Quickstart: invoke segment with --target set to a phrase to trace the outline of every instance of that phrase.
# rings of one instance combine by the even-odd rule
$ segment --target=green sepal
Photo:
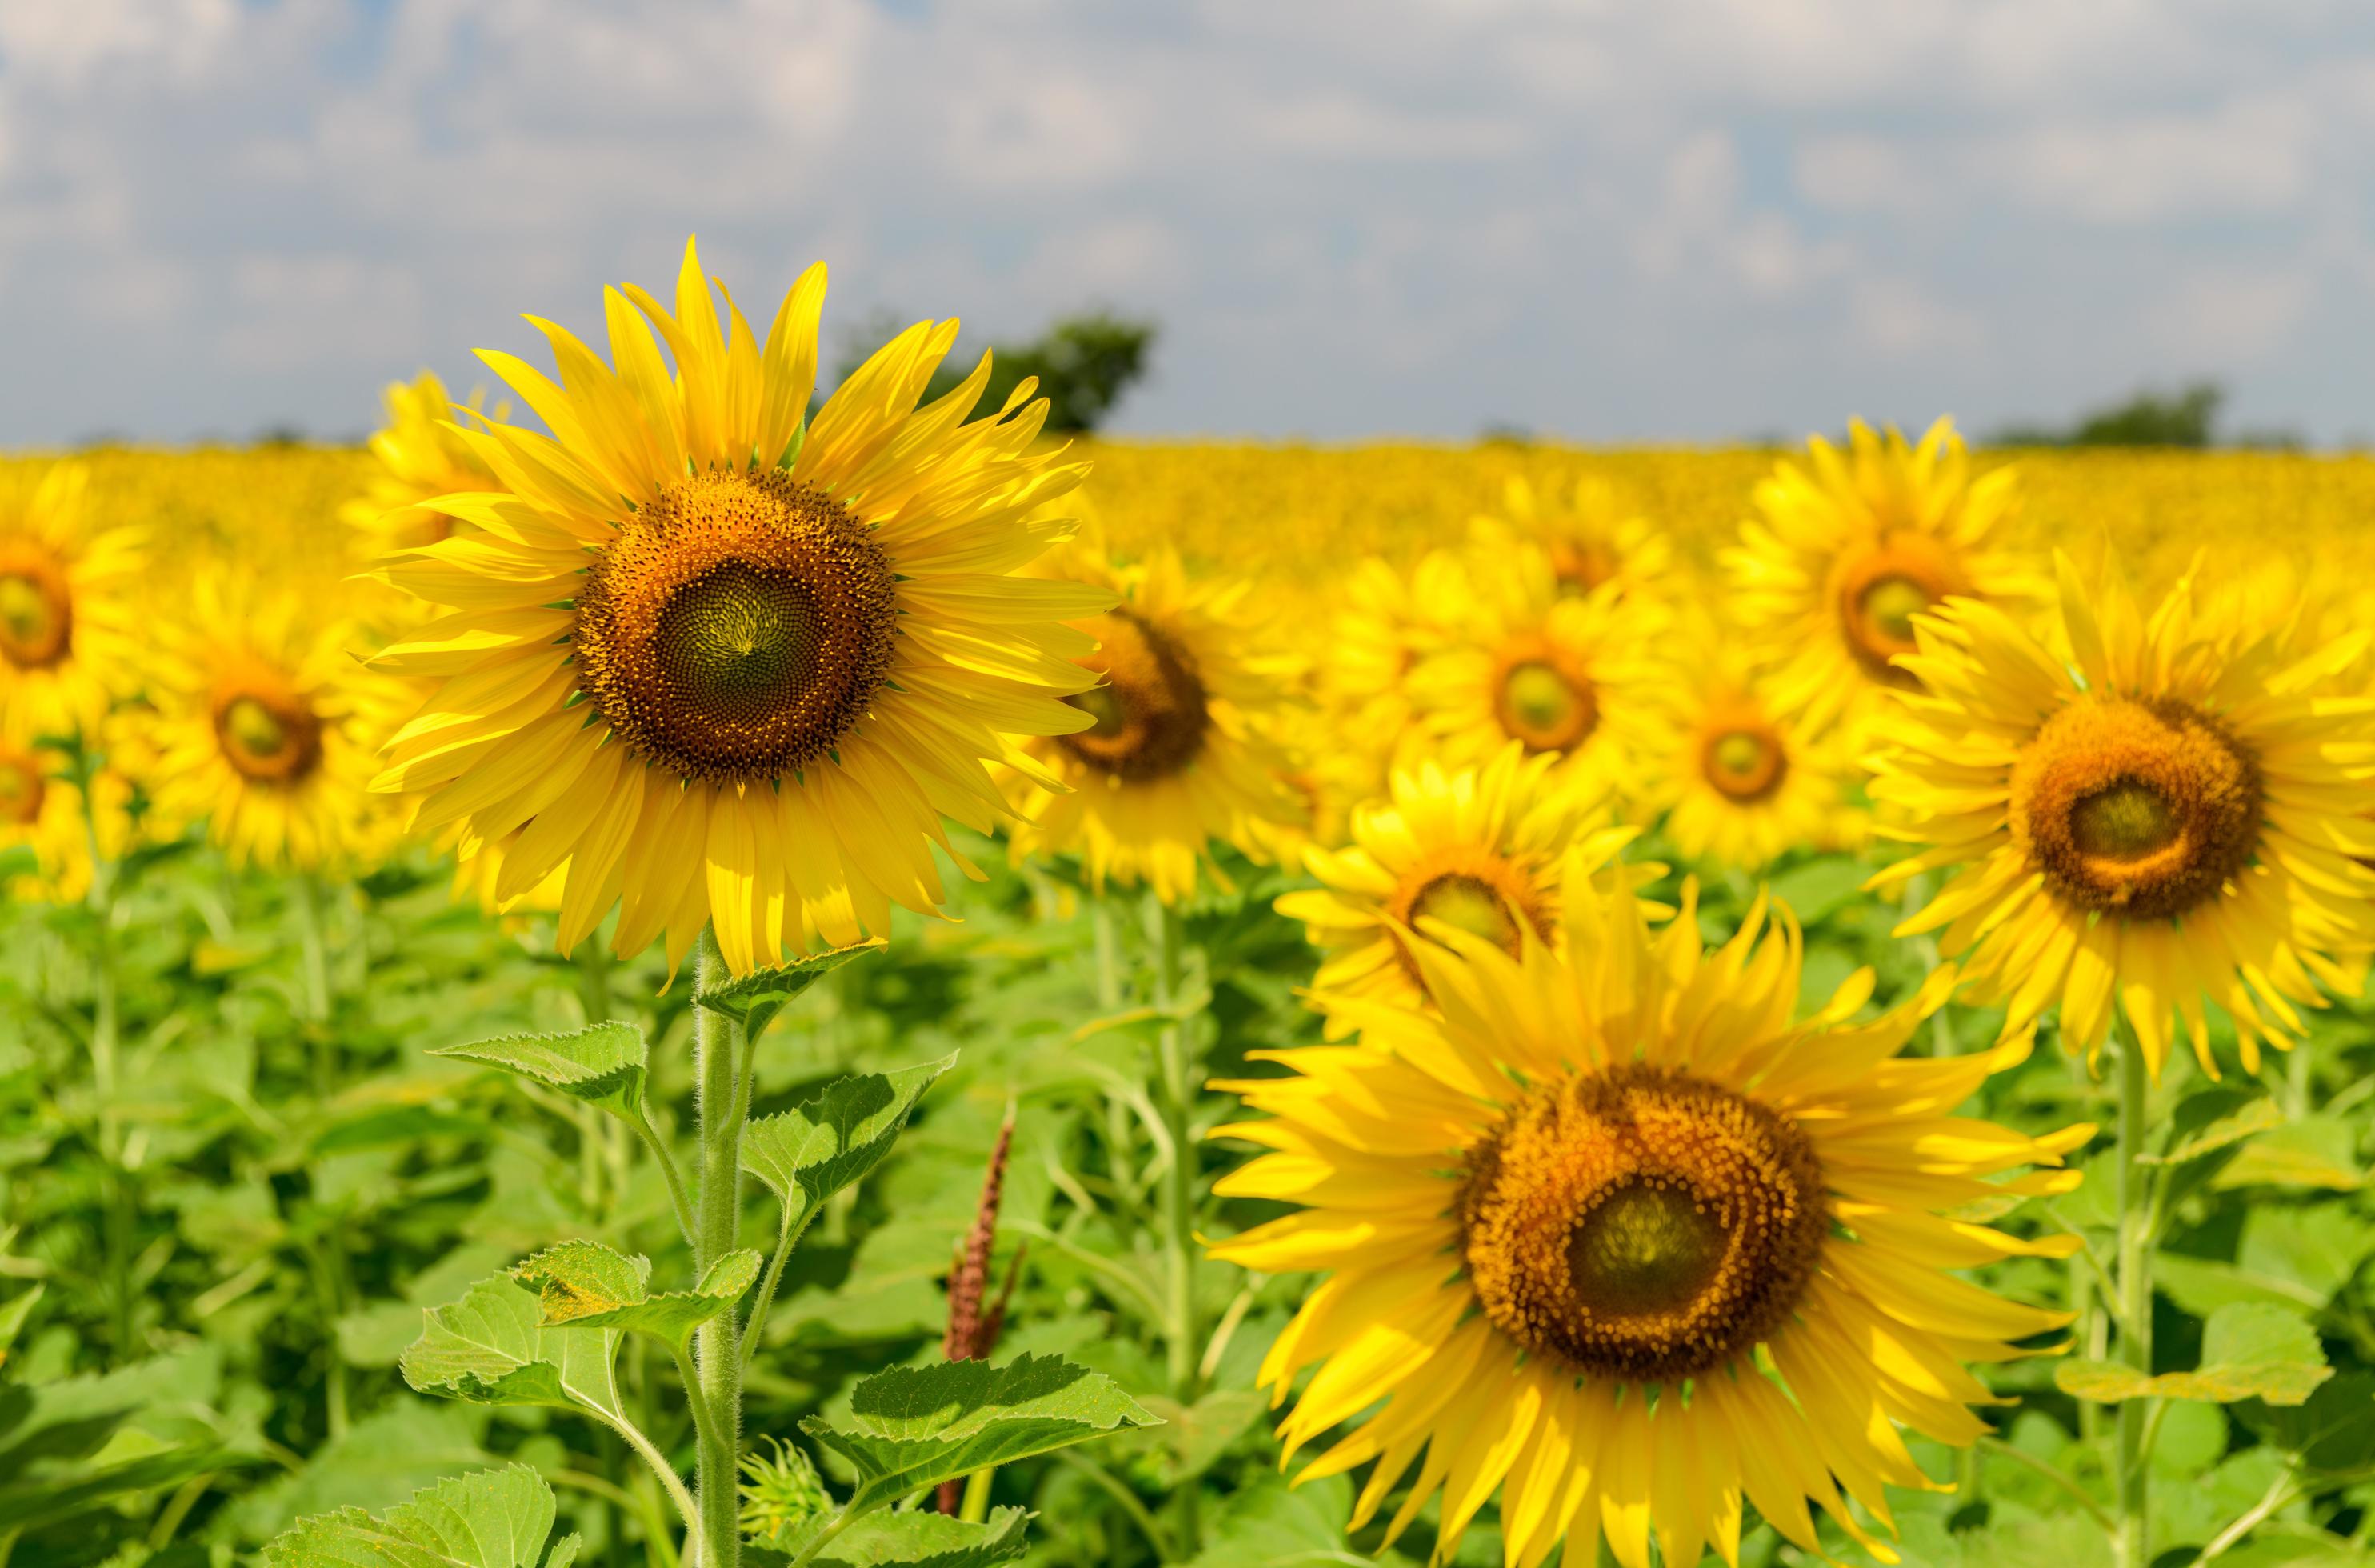
[[[524,1464],[453,1478],[416,1493],[410,1500],[376,1517],[361,1508],[349,1507],[300,1520],[266,1545],[263,1556],[269,1568],[569,1568],[579,1551],[580,1539],[573,1533],[548,1545],[557,1509],[550,1488],[538,1472]]]
[[[738,978],[695,993],[694,1001],[703,1008],[733,1020],[752,1036],[762,1032],[782,1008],[799,996],[819,979],[854,959],[886,947],[881,938],[868,938],[857,943],[801,957],[783,965],[759,969]]]
[[[613,1020],[558,1033],[522,1033],[458,1045],[431,1048],[429,1055],[482,1064],[545,1085],[560,1092],[638,1124],[643,1120],[648,1052],[641,1032],[632,1024]]]
[[[913,1109],[928,1088],[958,1060],[955,1053],[936,1061],[885,1074],[869,1074],[837,1079],[793,1110],[748,1122],[741,1144],[741,1164],[782,1200],[787,1232],[797,1235],[829,1197],[868,1174],[890,1152]]]

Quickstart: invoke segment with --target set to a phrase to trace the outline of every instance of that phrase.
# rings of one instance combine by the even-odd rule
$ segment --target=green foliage
[[[577,1242],[549,1247],[514,1267],[512,1277],[538,1291],[543,1326],[549,1327],[617,1328],[645,1334],[673,1347],[682,1347],[700,1325],[731,1308],[756,1280],[762,1260],[759,1253],[746,1248],[727,1254],[707,1270],[692,1291],[651,1294],[646,1288],[651,1263],[641,1256],[631,1258],[597,1243]]]
[[[303,1519],[273,1541],[264,1555],[269,1568],[568,1568],[577,1556],[581,1541],[574,1534],[549,1541],[556,1512],[551,1488],[529,1467],[514,1466],[444,1480],[378,1517],[354,1507]]]
[[[549,1034],[520,1034],[467,1044],[430,1048],[429,1055],[480,1063],[538,1082],[563,1094],[640,1124],[648,1055],[641,1032],[631,1024],[608,1020],[578,1030]]]
[[[404,1352],[399,1364],[406,1382],[416,1390],[481,1404],[546,1406],[584,1410],[615,1424],[625,1420],[614,1372],[620,1329],[549,1325],[540,1298],[504,1276],[481,1280],[458,1301],[429,1313],[421,1336]]]
[[[1024,379],[1036,381],[1034,395],[1048,399],[1046,430],[1052,432],[1093,431],[1102,427],[1128,391],[1146,375],[1158,336],[1155,323],[1095,310],[1055,320],[1038,337],[1024,342],[991,345],[992,370],[975,411],[977,417],[997,413]],[[852,331],[835,378],[845,380],[880,343],[887,341],[904,325],[894,314],[878,313]],[[937,371],[923,395],[928,402],[951,392],[972,368],[972,355],[965,355],[961,366],[954,357]]]
[[[2019,426],[2000,430],[1991,439],[1994,444],[2015,446],[2086,446],[2204,448],[2212,444],[2212,428],[2225,394],[2215,383],[2197,382],[2169,395],[2144,389],[2124,401],[2085,413],[2067,429]]]
[[[932,1063],[896,1071],[839,1079],[795,1109],[750,1122],[744,1132],[740,1154],[744,1166],[774,1193],[783,1206],[785,1229],[797,1235],[833,1195],[860,1180],[887,1158],[912,1112],[926,1091],[956,1063],[953,1054]]]

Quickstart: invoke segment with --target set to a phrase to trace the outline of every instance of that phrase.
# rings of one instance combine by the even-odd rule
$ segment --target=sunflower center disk
[[[19,826],[30,825],[39,819],[48,784],[38,766],[30,759],[19,756],[0,755],[0,822]]]
[[[1542,659],[1529,659],[1512,664],[1501,678],[1496,705],[1504,731],[1533,751],[1560,751],[1573,749],[1588,738],[1596,727],[1599,716],[1597,692],[1589,678]]]
[[[1703,750],[1703,771],[1709,784],[1723,795],[1737,801],[1751,802],[1770,795],[1786,779],[1788,765],[1786,752],[1773,735],[1761,729],[1735,728],[1720,730],[1709,737]]]
[[[1870,550],[1843,560],[1834,578],[1841,630],[1849,652],[1872,678],[1907,689],[1917,688],[1918,681],[1890,662],[1897,655],[1918,651],[1912,619],[1947,596],[1971,591],[1948,547],[1925,534],[1909,530],[1892,533]]]
[[[2088,696],[2069,704],[2049,720],[2024,749],[2013,771],[2010,820],[2012,835],[2055,894],[2074,906],[2143,919],[2173,918],[2208,901],[2249,865],[2257,848],[2264,791],[2258,760],[2211,717],[2178,700]]]
[[[574,640],[582,689],[615,733],[645,758],[687,778],[750,784],[792,773],[829,754],[861,721],[896,654],[894,577],[880,547],[845,508],[778,471],[703,474],[668,487],[643,507],[596,560],[578,600]]]
[[[321,731],[319,721],[301,701],[277,695],[239,692],[217,700],[214,724],[223,758],[243,777],[264,783],[293,783],[310,773],[320,759]]]
[[[1787,1320],[1811,1279],[1829,1221],[1824,1179],[1809,1141],[1794,1123],[1720,1086],[1683,1074],[1634,1064],[1537,1089],[1471,1156],[1459,1203],[1463,1258],[1483,1313],[1513,1341],[1590,1374],[1630,1383],[1670,1383],[1702,1373],[1748,1350]]]
[[[0,656],[20,668],[41,668],[57,663],[68,652],[72,625],[71,602],[60,585],[29,573],[0,573]]]
[[[1481,878],[1450,874],[1435,879],[1423,889],[1412,902],[1412,918],[1428,917],[1483,938],[1514,955],[1519,950],[1519,929],[1504,899],[1495,888]]]
[[[1211,722],[1207,691],[1188,654],[1170,634],[1128,608],[1120,608],[1097,619],[1093,631],[1101,646],[1081,664],[1105,677],[1105,684],[1066,699],[1095,720],[1091,728],[1058,738],[1068,752],[1093,769],[1127,784],[1151,783],[1180,773],[1200,755]]]

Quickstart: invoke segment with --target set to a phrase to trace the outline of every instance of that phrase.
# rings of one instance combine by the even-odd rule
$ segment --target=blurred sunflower
[[[1101,681],[1069,699],[1088,721],[1073,733],[1029,742],[1010,784],[1019,817],[1010,845],[1017,860],[1037,853],[1079,853],[1093,886],[1146,883],[1167,903],[1193,893],[1200,867],[1227,885],[1209,849],[1216,840],[1266,860],[1279,831],[1305,821],[1306,803],[1291,781],[1291,759],[1269,738],[1270,718],[1285,695],[1276,673],[1250,650],[1258,640],[1246,608],[1247,584],[1211,575],[1191,580],[1168,547],[1128,566],[1115,563],[1101,548],[1082,543],[1065,551],[1048,569],[1117,607],[1072,624],[1097,644],[1078,662]]]
[[[672,313],[638,287],[605,292],[612,365],[561,328],[538,321],[561,364],[561,384],[508,354],[483,355],[554,433],[488,419],[465,439],[498,480],[486,491],[426,503],[479,528],[394,558],[383,577],[455,612],[423,627],[377,661],[391,673],[436,680],[437,692],[395,738],[376,788],[425,792],[419,824],[430,831],[464,820],[479,841],[507,841],[497,898],[533,889],[567,863],[559,938],[565,952],[617,904],[616,950],[631,956],[664,932],[672,965],[709,925],[735,974],[814,943],[885,931],[892,903],[932,914],[945,898],[933,849],[948,850],[946,816],[987,831],[1006,806],[984,762],[1007,754],[1006,735],[1068,735],[1095,721],[1062,699],[1086,687],[1089,639],[1063,624],[1104,610],[1110,595],[1084,584],[1011,576],[1069,530],[1039,509],[1079,483],[1083,466],[1031,450],[1046,413],[1026,381],[994,416],[966,422],[990,374],[987,357],[944,398],[916,402],[956,337],[955,322],[916,324],[873,356],[808,420],[825,271],[812,266],[788,293],[762,346],[727,296],[726,329],[689,242]]]
[[[1391,777],[1388,798],[1354,810],[1351,819],[1352,844],[1339,852],[1308,847],[1304,859],[1322,887],[1288,893],[1276,900],[1279,912],[1305,923],[1309,939],[1327,955],[1314,983],[1321,993],[1418,1006],[1424,995],[1409,936],[1423,920],[1445,922],[1517,953],[1522,926],[1546,941],[1556,933],[1567,851],[1581,841],[1594,865],[1610,858],[1635,831],[1608,828],[1605,800],[1576,785],[1559,787],[1548,776],[1555,759],[1510,744],[1484,768],[1450,773],[1432,761]],[[1355,1027],[1349,1014],[1329,1013],[1328,1037],[1342,1038]]]
[[[153,809],[169,832],[203,819],[232,864],[276,869],[345,871],[368,867],[392,848],[398,828],[392,804],[368,793],[374,749],[389,730],[388,694],[355,657],[356,628],[343,620],[310,625],[302,595],[262,592],[226,564],[196,581],[187,619],[166,626],[156,670],[156,708],[139,721],[151,753]]]
[[[1760,519],[1742,523],[1741,544],[1723,552],[1740,622],[1774,663],[1767,685],[1771,705],[1815,732],[1844,714],[1869,714],[1883,690],[1909,688],[1914,677],[1893,660],[1914,650],[1911,617],[1953,595],[1999,600],[2037,598],[2044,587],[2023,557],[2000,546],[2017,504],[2016,472],[2007,466],[1973,477],[1967,450],[1949,420],[1941,419],[1911,447],[1894,427],[1880,434],[1854,420],[1846,454],[1818,436],[1809,442],[1809,466],[1784,461],[1755,490]]]
[[[86,515],[87,468],[77,462],[57,462],[44,468],[0,472],[0,716],[8,737],[21,747],[41,737],[91,733],[136,678],[138,653],[130,588],[142,560],[137,531],[128,527],[95,530]]]
[[[1317,1046],[1274,1054],[1292,1075],[1225,1084],[1268,1117],[1217,1130],[1271,1150],[1220,1181],[1217,1192],[1306,1205],[1211,1249],[1257,1272],[1326,1274],[1268,1354],[1260,1374],[1279,1402],[1316,1365],[1280,1431],[1288,1453],[1366,1410],[1372,1413],[1300,1475],[1306,1481],[1377,1461],[1357,1498],[1352,1527],[1362,1528],[1419,1465],[1385,1539],[1395,1539],[1439,1492],[1438,1562],[1497,1491],[1507,1561],[1535,1568],[1566,1538],[1568,1562],[1591,1562],[1600,1538],[1625,1568],[1697,1562],[1707,1543],[1735,1562],[1745,1500],[1788,1540],[1819,1554],[1810,1502],[1885,1559],[1839,1492],[1893,1528],[1885,1487],[1939,1490],[1913,1462],[1898,1427],[1967,1445],[1989,1430],[1967,1407],[1998,1402],[1962,1363],[2019,1356],[2016,1342],[2069,1320],[2001,1299],[1946,1272],[2010,1256],[2067,1256],[2075,1237],[2027,1242],[1948,1214],[1976,1201],[2070,1189],[2076,1173],[2000,1173],[2059,1159],[2092,1134],[2083,1126],[2039,1138],[1949,1113],[2026,1052],[2025,1040],[1956,1059],[1896,1059],[1908,1034],[1954,988],[1950,965],[1906,1006],[1857,1024],[1873,978],[1861,971],[1814,1018],[1791,1025],[1800,983],[1801,937],[1784,911],[1768,932],[1762,902],[1725,949],[1703,954],[1692,900],[1658,936],[1620,882],[1604,896],[1566,901],[1564,956],[1530,938],[1518,958],[1464,933],[1417,956],[1440,1013],[1371,1004],[1362,1047]]]
[[[1666,831],[1684,856],[1754,873],[1795,847],[1837,847],[1861,841],[1861,816],[1847,803],[1845,775],[1835,746],[1811,739],[1801,725],[1778,714],[1743,658],[1725,651],[1711,628],[1706,628],[1696,644],[1714,651],[1699,665],[1677,673],[1663,752],[1648,771],[1666,815]]]
[[[1675,568],[1672,546],[1661,528],[1619,505],[1614,489],[1604,477],[1577,477],[1566,501],[1540,497],[1523,476],[1513,476],[1507,481],[1503,515],[1474,518],[1471,532],[1483,550],[1500,550],[1516,541],[1536,544],[1547,553],[1561,591],[1571,596],[1583,596],[1606,588],[1618,599],[1662,593]]]
[[[1904,808],[1907,824],[1882,831],[1926,846],[1874,879],[1883,885],[1950,866],[1962,868],[1897,935],[1932,931],[2007,1001],[2006,1031],[2020,1032],[2058,1001],[2063,1039],[2092,1056],[2106,1037],[2115,999],[2157,1076],[2180,1015],[2204,1070],[2214,1076],[2204,993],[2232,1019],[2246,1070],[2257,1070],[2262,1043],[2287,1048],[2303,1027],[2297,1007],[2325,1005],[2319,986],[2356,996],[2375,926],[2375,827],[2363,814],[2375,765],[2375,720],[2363,701],[2334,699],[2335,678],[2364,648],[2365,634],[2322,642],[2303,657],[2277,633],[2204,611],[2189,574],[2146,621],[2124,581],[2083,583],[2067,557],[2057,555],[2065,658],[1991,605],[1953,603],[1916,622],[1920,652],[1904,661],[1920,682],[1876,768],[1873,797]]]
[[[1302,618],[1294,622],[1313,638],[1316,695],[1332,741],[1309,760],[1313,784],[1329,814],[1335,815],[1377,794],[1387,783],[1389,760],[1413,721],[1407,677],[1423,659],[1458,641],[1458,630],[1452,619],[1467,600],[1462,564],[1455,552],[1429,550],[1407,572],[1374,556],[1358,562],[1334,592],[1340,606],[1331,616]]]
[[[1446,617],[1460,628],[1460,640],[1421,659],[1406,679],[1415,715],[1400,749],[1403,764],[1434,756],[1447,767],[1483,766],[1513,740],[1530,753],[1554,755],[1557,775],[1590,792],[1627,793],[1634,784],[1636,765],[1655,740],[1658,721],[1655,690],[1662,673],[1652,653],[1662,617],[1654,606],[1620,602],[1609,585],[1581,598],[1563,595],[1546,551],[1520,545],[1504,551],[1471,552],[1462,599]]]
[[[21,844],[32,854],[33,867],[8,879],[6,890],[16,898],[64,903],[83,900],[92,885],[92,846],[110,860],[119,858],[132,841],[131,785],[122,773],[101,766],[91,780],[95,810],[88,814],[77,780],[62,770],[54,754],[0,739],[0,851]]]
[[[348,503],[340,515],[361,536],[365,557],[375,560],[390,551],[441,542],[454,533],[456,518],[428,504],[449,494],[499,490],[502,483],[455,423],[458,408],[435,373],[424,370],[411,383],[391,383],[384,391],[388,423],[368,443],[377,466],[367,494]],[[466,409],[475,415],[483,401],[483,391],[474,391]],[[492,411],[496,420],[508,418],[508,404]]]

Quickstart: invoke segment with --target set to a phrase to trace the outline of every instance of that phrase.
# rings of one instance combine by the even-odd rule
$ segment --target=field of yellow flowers
[[[675,298],[610,294],[605,343],[549,333],[554,370],[490,355],[499,384],[457,404],[432,377],[396,385],[370,449],[105,450],[0,465],[0,1565],[364,1564],[2322,1564],[2375,1563],[2375,1330],[2366,1103],[2375,1092],[2375,684],[2365,583],[2375,461],[2292,454],[1971,451],[1953,430],[1848,429],[1786,452],[1052,442],[1028,397],[975,407],[981,378],[918,407],[955,324],[918,324],[818,399],[819,272],[801,278],[762,336],[714,296],[690,255]]]

